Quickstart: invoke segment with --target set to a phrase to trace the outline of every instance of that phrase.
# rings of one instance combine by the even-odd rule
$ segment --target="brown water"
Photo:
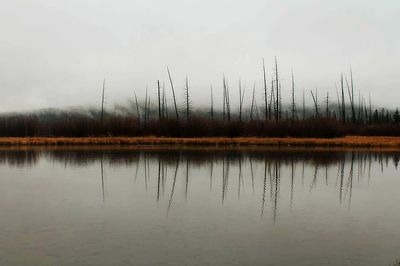
[[[275,265],[390,265],[400,258],[400,177],[397,167],[400,154],[395,152],[318,150],[256,149],[227,150],[123,148],[86,148],[56,149],[0,149],[0,265]]]

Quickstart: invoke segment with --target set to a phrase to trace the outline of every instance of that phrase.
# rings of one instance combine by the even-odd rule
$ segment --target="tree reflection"
[[[166,206],[167,214],[169,214],[174,204],[174,200],[182,200],[187,201],[191,193],[201,191],[201,196],[213,198],[217,194],[219,204],[232,203],[232,199],[239,200],[256,197],[262,219],[267,216],[271,218],[273,222],[277,221],[280,207],[287,206],[290,210],[295,209],[295,203],[299,195],[313,195],[321,192],[328,193],[335,192],[339,204],[351,209],[353,190],[364,184],[369,186],[371,182],[371,173],[372,169],[378,169],[382,172],[392,164],[397,171],[400,155],[395,151],[356,151],[317,149],[274,149],[270,148],[248,149],[209,149],[143,148],[131,147],[118,149],[107,148],[27,149],[23,150],[15,149],[6,149],[0,150],[0,166],[15,167],[36,167],[42,158],[54,164],[61,164],[67,167],[87,167],[93,164],[99,164],[103,202],[105,198],[105,172],[107,167],[119,167],[123,166],[132,167],[132,174],[136,183],[143,183],[143,189],[150,192],[157,202]],[[107,170],[107,178],[112,178],[111,172]],[[183,195],[181,190],[175,190],[183,184]],[[231,194],[228,190],[235,190]]]

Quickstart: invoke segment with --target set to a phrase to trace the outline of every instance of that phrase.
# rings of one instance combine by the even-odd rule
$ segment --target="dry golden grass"
[[[400,149],[400,137],[376,137],[354,136],[327,139],[313,138],[267,138],[245,137],[231,138],[215,137],[193,138],[178,138],[156,137],[115,137],[63,138],[44,138],[40,137],[28,138],[0,138],[0,145],[6,146],[17,145],[21,146],[40,145],[176,145],[199,146],[249,146],[253,145],[262,146],[292,146],[331,147],[373,147],[378,148],[382,147]]]

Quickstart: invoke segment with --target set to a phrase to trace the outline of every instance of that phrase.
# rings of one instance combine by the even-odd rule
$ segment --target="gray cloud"
[[[221,86],[222,73],[226,73],[233,88],[240,77],[250,88],[255,81],[260,87],[262,82],[261,67],[262,57],[266,60],[268,74],[272,74],[274,56],[278,57],[284,93],[289,91],[290,72],[293,68],[299,93],[317,88],[323,93],[328,90],[333,94],[341,72],[347,72],[351,63],[356,81],[356,89],[360,89],[367,96],[370,92],[376,104],[398,105],[400,82],[397,71],[400,67],[400,37],[398,33],[400,2],[396,0],[376,1],[366,1],[360,0],[346,1],[289,0],[281,1],[251,0],[247,1],[144,0],[127,1],[83,0],[13,0],[0,3],[0,86],[1,90],[0,111],[11,111],[50,107],[99,104],[101,81],[106,77],[108,102],[122,101],[133,95],[133,89],[141,96],[147,87],[155,92],[156,79],[167,81],[166,66],[170,66],[177,88],[182,88],[187,74],[191,82],[194,101],[199,104],[208,102],[210,83],[217,91]]]

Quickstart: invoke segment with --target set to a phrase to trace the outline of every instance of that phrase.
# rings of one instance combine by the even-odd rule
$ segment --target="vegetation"
[[[261,105],[257,103],[255,82],[251,93],[246,94],[245,86],[239,78],[238,87],[238,105],[237,110],[232,104],[232,96],[227,76],[223,75],[222,82],[222,109],[216,109],[213,85],[210,92],[210,106],[197,109],[193,106],[188,76],[184,79],[183,107],[178,105],[177,92],[169,67],[167,71],[173,104],[169,104],[164,81],[157,80],[155,88],[157,99],[153,104],[148,89],[143,101],[139,101],[135,91],[130,108],[115,107],[113,112],[108,111],[106,107],[106,87],[104,79],[101,89],[101,100],[99,109],[88,112],[74,112],[70,111],[54,113],[9,114],[0,116],[0,137],[125,137],[148,136],[177,137],[271,137],[330,138],[351,135],[378,136],[400,136],[400,115],[398,109],[393,110],[373,108],[370,97],[368,105],[360,91],[356,102],[354,79],[350,69],[349,78],[345,75],[340,75],[340,92],[336,89],[337,103],[332,103],[327,92],[325,100],[318,99],[318,90],[310,90],[311,107],[306,107],[306,97],[303,89],[302,98],[302,108],[301,113],[296,106],[296,89],[293,71],[291,73],[291,88],[290,103],[282,104],[282,87],[277,59],[275,57],[273,73],[268,86],[267,74],[264,59],[262,63],[262,86],[259,93],[263,95]],[[252,96],[249,100],[245,101],[245,95]]]
[[[306,146],[311,147],[323,147],[366,148],[400,148],[400,137],[367,137],[351,136],[353,137],[329,138],[260,138],[242,137],[234,138],[218,137],[196,138],[138,137],[100,137],[78,138],[62,138],[64,137],[54,138],[35,137],[27,138],[0,138],[0,145],[90,145],[176,145],[195,146],[214,147],[219,146],[223,147],[232,146],[261,146],[302,147]]]

